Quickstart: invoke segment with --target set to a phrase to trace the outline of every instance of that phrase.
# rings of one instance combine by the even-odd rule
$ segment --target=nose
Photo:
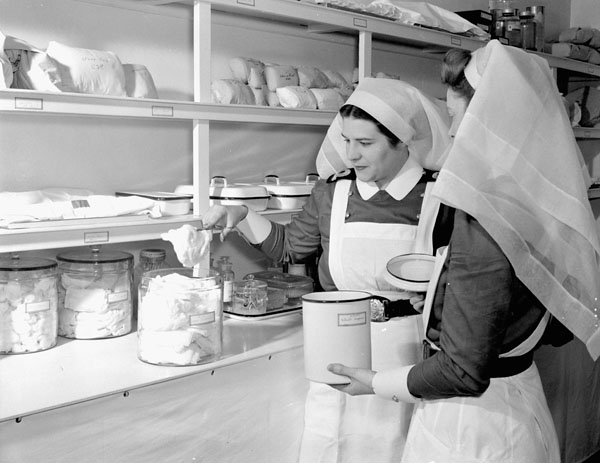
[[[355,142],[349,141],[346,146],[346,152],[348,160],[353,161],[359,160],[361,156],[360,153],[359,144]]]

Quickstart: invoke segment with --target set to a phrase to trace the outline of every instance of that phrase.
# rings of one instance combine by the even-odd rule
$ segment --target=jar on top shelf
[[[97,247],[86,250],[63,253],[58,255],[59,283],[58,289],[59,299],[59,319],[58,334],[67,338],[84,339],[95,339],[108,338],[128,334],[132,328],[133,255],[127,252],[115,251],[104,251]]]
[[[16,255],[0,259],[0,354],[11,354],[35,352],[48,349],[55,346],[57,342],[58,297],[57,290],[57,264],[54,260],[39,258],[22,258]]]

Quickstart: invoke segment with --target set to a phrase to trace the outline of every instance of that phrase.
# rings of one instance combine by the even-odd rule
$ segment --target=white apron
[[[435,400],[420,400],[416,406],[401,463],[560,463],[560,455],[554,425],[546,401],[536,366],[532,364],[527,370],[514,376],[492,379],[489,388],[479,397],[459,397]],[[437,285],[446,256],[447,248],[438,250],[434,275],[429,284],[423,314],[423,326],[427,327]],[[529,338],[511,351],[500,356],[505,357],[522,355],[530,351],[540,339],[549,320],[549,313],[547,313]]]
[[[299,459],[300,463],[365,463],[374,462],[378,463],[397,462],[402,453],[413,409],[413,404],[394,403],[372,395],[354,397],[338,391],[325,384],[311,382],[306,402],[304,430]],[[329,268],[337,289],[364,290],[393,300],[406,299],[409,295],[394,288],[383,279],[387,261],[396,255],[413,252],[433,253],[432,233],[440,203],[429,196],[432,184],[427,185],[420,214],[418,226],[397,224],[359,223],[345,223],[346,212],[351,181],[341,180],[336,183],[332,206]],[[394,318],[387,322],[371,323],[372,351],[373,370],[413,364],[420,359],[421,349],[422,317],[416,316]]]

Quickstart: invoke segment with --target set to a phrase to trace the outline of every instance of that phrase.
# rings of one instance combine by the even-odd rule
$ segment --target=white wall
[[[570,23],[571,27],[590,27],[600,29],[600,2],[597,0],[571,0],[571,19]]]

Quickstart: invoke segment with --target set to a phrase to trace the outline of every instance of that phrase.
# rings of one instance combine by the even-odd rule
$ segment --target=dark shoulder
[[[334,183],[338,181],[339,180],[355,180],[356,178],[356,174],[354,169],[346,169],[331,176],[325,181],[328,183]]]

